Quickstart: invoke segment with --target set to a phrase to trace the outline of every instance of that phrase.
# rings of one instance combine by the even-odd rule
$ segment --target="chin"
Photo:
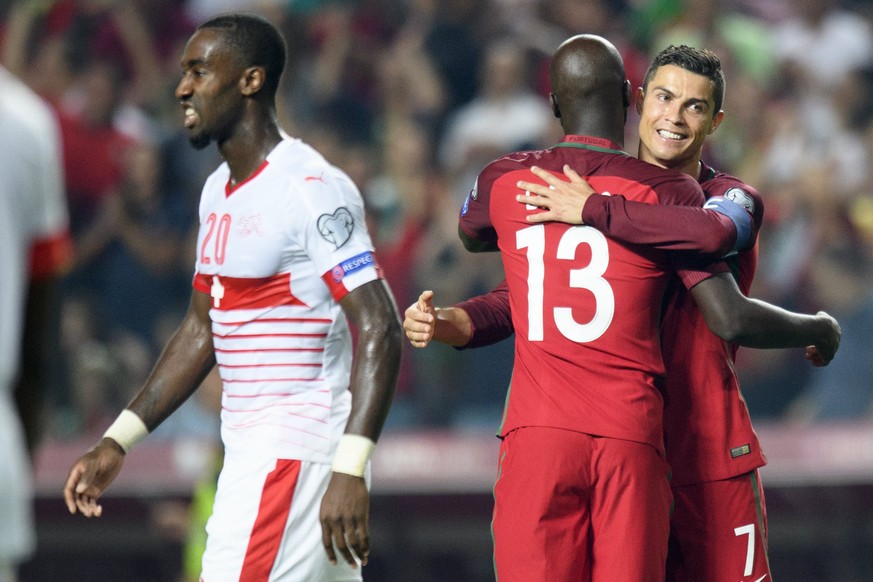
[[[199,150],[205,149],[209,144],[211,140],[208,135],[202,134],[198,134],[196,135],[192,135],[187,138],[190,144],[194,149]]]

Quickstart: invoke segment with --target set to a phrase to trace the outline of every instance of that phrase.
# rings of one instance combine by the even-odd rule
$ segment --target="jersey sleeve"
[[[460,303],[454,306],[465,310],[470,317],[473,331],[469,342],[460,349],[482,347],[491,345],[509,337],[515,332],[512,324],[508,284],[504,279],[498,286],[486,294],[478,296]]]
[[[590,196],[583,208],[583,222],[596,228],[609,237],[624,243],[642,245],[673,251],[688,251],[717,256],[724,256],[735,250],[740,242],[746,244],[752,228],[752,217],[738,205],[716,201],[701,208],[688,206],[656,205],[628,200],[621,196],[601,196]]]
[[[474,186],[467,196],[461,210],[459,221],[459,230],[466,236],[473,240],[485,243],[492,243],[497,241],[497,234],[491,221],[489,209],[490,205],[490,187],[493,181],[488,176],[490,175],[489,166],[479,175]]]
[[[732,177],[722,175],[702,184],[707,197],[704,209],[712,210],[731,219],[736,228],[736,239],[730,253],[747,250],[754,246],[763,220],[764,206],[762,197],[754,188]]]
[[[293,219],[301,228],[291,230],[300,232],[300,243],[329,288],[334,300],[338,302],[346,295],[357,287],[382,277],[382,273],[376,261],[370,236],[366,226],[363,200],[357,188],[349,178],[338,172],[322,180],[314,180],[300,187],[300,195],[291,197],[297,201],[304,200],[303,204],[294,204]]]
[[[39,170],[34,178],[40,186],[34,190],[39,197],[30,254],[30,278],[37,279],[57,275],[68,267],[72,260],[73,248],[70,234],[63,180],[63,168],[61,156],[60,134],[51,112],[45,111],[45,131],[38,141],[40,148],[37,154],[41,157]]]
[[[731,271],[727,263],[720,259],[714,259],[701,255],[681,254],[673,253],[672,258],[673,268],[686,288],[690,289],[699,283],[717,274]]]
[[[705,199],[701,186],[696,180],[684,174],[673,173],[668,176],[661,174],[657,186],[658,194],[658,207],[670,210],[678,210],[687,209],[700,211]],[[729,271],[727,264],[710,256],[694,253],[688,253],[676,252],[674,248],[669,254],[669,259],[673,268],[687,289],[716,274]]]

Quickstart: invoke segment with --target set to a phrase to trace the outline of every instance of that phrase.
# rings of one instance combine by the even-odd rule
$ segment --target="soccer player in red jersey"
[[[827,315],[802,316],[750,300],[738,301],[736,285],[720,274],[696,286],[691,293],[679,284],[667,306],[662,325],[662,348],[668,373],[666,378],[665,438],[675,500],[667,572],[668,580],[765,580],[769,574],[766,553],[766,517],[757,469],[765,462],[732,368],[737,343],[722,341],[726,337],[747,346],[772,347],[821,342],[821,347],[807,349],[818,363],[828,363],[838,345],[839,329]],[[703,141],[721,123],[724,81],[716,55],[687,47],[669,47],[655,59],[638,94],[637,105],[640,114],[640,158],[698,177],[708,199],[707,206],[730,217],[737,231],[733,247],[741,251],[728,258],[743,293],[748,293],[757,257],[756,235],[763,213],[760,197],[752,188],[733,177],[715,171],[699,162]],[[711,222],[710,230],[699,230],[707,223],[689,215],[686,208],[669,209],[622,200],[618,197],[595,197],[586,205],[587,191],[583,194],[545,172],[534,170],[549,186],[524,182],[519,185],[542,198],[518,197],[519,202],[547,205],[548,209],[530,220],[561,219],[593,225],[628,242],[651,244],[667,248],[711,251],[725,242],[730,223]],[[512,334],[506,285],[489,294],[434,314],[429,291],[407,311],[405,326],[412,344],[422,347],[431,337],[459,346],[486,345]],[[694,302],[706,287],[713,289],[718,302],[700,301],[703,311]],[[580,176],[568,170],[571,179],[582,184]],[[721,304],[724,316],[710,309]],[[734,319],[733,327],[718,319]],[[710,332],[708,322],[722,337]],[[744,212],[752,222],[741,220]]]
[[[496,574],[499,580],[662,580],[666,555],[671,497],[663,445],[662,400],[658,385],[664,372],[658,342],[660,304],[674,270],[688,288],[714,274],[711,270],[673,262],[679,257],[663,251],[618,244],[596,230],[553,222],[532,225],[526,218],[539,209],[516,204],[517,181],[535,178],[530,169],[537,165],[557,172],[568,164],[580,170],[597,190],[620,193],[629,199],[656,204],[703,205],[703,196],[698,184],[688,176],[641,162],[620,150],[631,91],[616,47],[599,37],[580,34],[559,46],[551,62],[552,105],[567,135],[551,149],[507,155],[485,166],[462,210],[460,230],[468,250],[500,250],[509,288],[513,326],[517,332],[514,373],[500,434],[502,438],[493,523]]]

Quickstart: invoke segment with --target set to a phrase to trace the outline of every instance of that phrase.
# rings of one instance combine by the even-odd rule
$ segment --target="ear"
[[[637,114],[641,115],[642,113],[643,102],[645,97],[645,93],[643,87],[638,87],[635,93],[634,99],[635,103],[635,107]]]
[[[708,136],[714,133],[717,128],[723,120],[725,115],[723,110],[720,111],[714,115],[710,128],[708,132]]]
[[[561,115],[556,95],[552,92],[550,92],[549,96],[551,108],[553,113],[556,118],[561,118]]]
[[[256,66],[246,68],[240,81],[240,92],[246,96],[251,96],[257,93],[263,86],[265,81],[266,73],[265,68]]]

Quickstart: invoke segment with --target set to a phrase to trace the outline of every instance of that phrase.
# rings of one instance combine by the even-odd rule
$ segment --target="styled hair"
[[[233,48],[237,58],[244,67],[257,66],[264,67],[266,74],[263,88],[268,96],[275,97],[281,75],[286,64],[286,43],[278,29],[265,18],[252,14],[224,14],[210,19],[198,26],[196,30],[213,29],[222,32],[228,45]]]
[[[673,65],[695,74],[701,75],[711,80],[714,86],[713,90],[714,110],[713,114],[721,110],[723,105],[725,90],[725,79],[719,58],[713,51],[683,45],[677,46],[671,45],[658,53],[646,72],[643,82],[643,90],[647,91],[649,82],[654,76],[659,68],[666,65]]]

